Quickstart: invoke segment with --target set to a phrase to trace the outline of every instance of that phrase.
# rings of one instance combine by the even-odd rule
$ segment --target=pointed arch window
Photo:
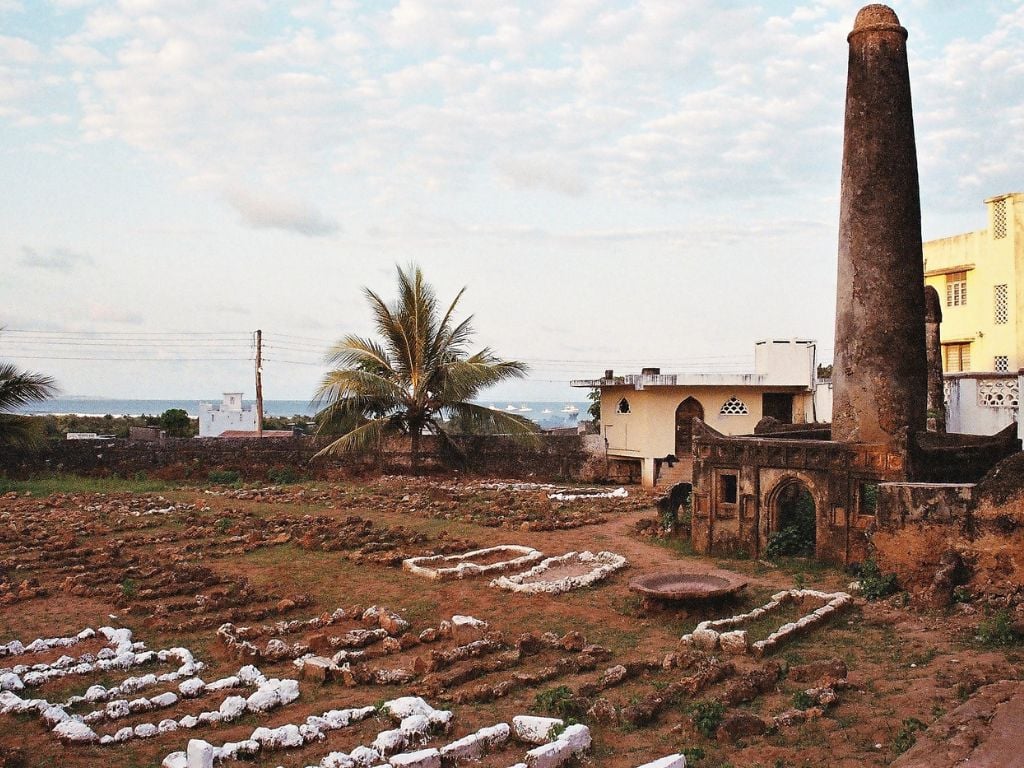
[[[622,414],[626,414],[630,413],[630,404],[627,398],[623,398],[619,400],[617,405],[616,412]]]

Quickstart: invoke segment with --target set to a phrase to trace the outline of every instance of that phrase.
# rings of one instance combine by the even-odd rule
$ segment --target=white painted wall
[[[226,431],[235,430],[257,432],[257,416],[255,407],[251,405],[247,408],[243,406],[243,393],[234,393],[224,393],[222,402],[218,404],[202,403],[200,407],[199,422],[199,437],[216,437]]]
[[[1019,401],[1019,389],[1018,374],[977,374],[947,375],[945,379],[947,419],[946,424],[947,432],[980,435],[992,435],[1007,427],[1010,423],[1018,422]],[[1002,405],[995,405],[997,392],[1002,396]]]

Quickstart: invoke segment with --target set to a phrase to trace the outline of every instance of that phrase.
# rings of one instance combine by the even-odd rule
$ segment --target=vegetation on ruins
[[[19,370],[13,363],[0,362],[0,445],[32,446],[40,439],[40,434],[28,417],[8,413],[13,409],[31,403],[43,401],[55,395],[57,391],[56,382],[46,375]]]
[[[527,369],[523,362],[502,360],[486,347],[471,354],[468,348],[473,335],[471,316],[457,323],[454,312],[466,288],[461,289],[443,315],[434,290],[417,266],[397,270],[398,299],[390,305],[368,287],[363,290],[372,310],[379,340],[348,334],[329,351],[328,362],[336,368],[325,375],[313,402],[322,407],[318,414],[318,434],[338,436],[317,455],[381,449],[390,436],[409,435],[413,471],[418,470],[421,438],[425,431],[437,436],[446,455],[459,456],[463,453],[452,439],[444,418],[473,433],[500,433],[523,439],[532,439],[538,427],[525,418],[472,403],[482,390],[500,382],[524,377]]]
[[[595,429],[600,430],[601,412],[601,392],[599,388],[595,388],[588,391],[587,398],[590,402],[587,411],[591,418]]]

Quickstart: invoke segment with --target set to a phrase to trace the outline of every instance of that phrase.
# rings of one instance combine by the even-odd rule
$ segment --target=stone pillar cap
[[[855,20],[853,29],[849,34],[847,40],[851,41],[854,36],[866,32],[898,32],[905,40],[908,35],[907,30],[901,26],[898,17],[891,7],[881,4],[870,4],[862,8],[858,13]]]

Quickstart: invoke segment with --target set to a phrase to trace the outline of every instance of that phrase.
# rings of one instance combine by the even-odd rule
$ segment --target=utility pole
[[[256,397],[257,419],[257,437],[263,438],[263,404],[262,381],[262,331],[258,328],[255,333],[256,344],[255,363],[255,377]]]

